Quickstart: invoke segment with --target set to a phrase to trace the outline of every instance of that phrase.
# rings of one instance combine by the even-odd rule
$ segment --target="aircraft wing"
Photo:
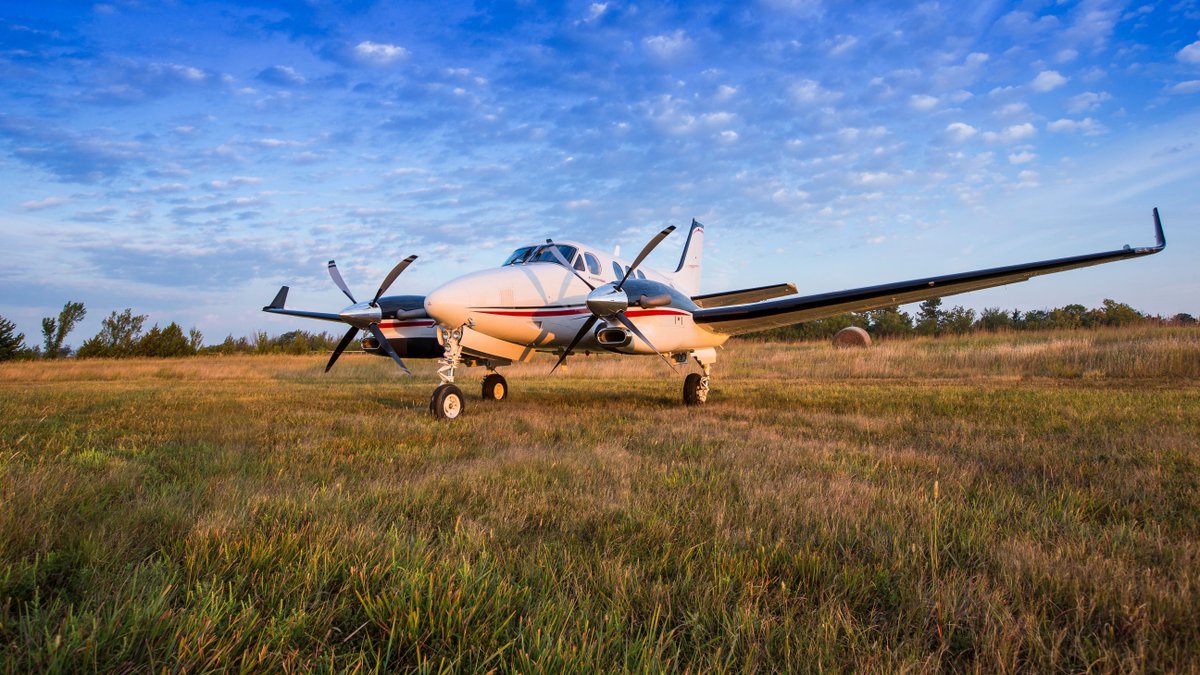
[[[784,283],[741,290],[693,296],[692,301],[702,308],[720,307],[757,302],[790,295],[797,293],[797,287],[791,283]]]
[[[1157,208],[1153,212],[1156,246],[1133,249],[1127,245],[1119,250],[919,279],[822,294],[790,297],[748,304],[702,308],[693,313],[694,321],[715,332],[733,335],[780,327],[857,311],[864,311],[899,305],[1023,281],[1035,276],[1154,254],[1165,248],[1165,240]]]

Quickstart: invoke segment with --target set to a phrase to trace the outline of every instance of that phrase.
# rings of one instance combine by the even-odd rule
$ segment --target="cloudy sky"
[[[660,228],[697,218],[707,225],[705,291],[789,281],[815,292],[1152,243],[1150,209],[1160,206],[1171,246],[1161,255],[958,297],[951,304],[1035,308],[1117,299],[1151,312],[1200,314],[1200,1],[1108,2],[853,3],[789,0],[734,2],[323,2],[250,0],[241,2],[7,2],[0,13],[0,238],[8,257],[0,275],[0,311],[37,343],[40,321],[69,300],[85,301],[90,316],[68,342],[79,345],[111,310],[125,308],[203,330],[209,342],[254,331],[323,327],[258,311],[286,282],[293,306],[330,311],[346,304],[322,267],[336,257],[351,287],[368,296],[395,262],[413,252],[421,257],[392,290],[421,293],[465,271],[498,264],[520,242],[554,236],[634,251]],[[674,236],[649,261],[669,267],[683,241]]]

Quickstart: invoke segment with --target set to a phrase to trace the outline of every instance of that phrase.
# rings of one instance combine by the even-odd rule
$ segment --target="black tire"
[[[501,375],[497,373],[490,373],[483,379],[481,397],[484,401],[502,401],[506,399],[508,394],[508,388],[506,379]]]
[[[702,375],[695,373],[689,373],[685,379],[683,389],[683,399],[685,404],[691,406],[704,404],[707,399],[707,392],[701,388]]]
[[[457,419],[465,410],[465,398],[460,389],[452,384],[441,384],[433,393],[430,405],[430,412],[436,419],[448,420]]]

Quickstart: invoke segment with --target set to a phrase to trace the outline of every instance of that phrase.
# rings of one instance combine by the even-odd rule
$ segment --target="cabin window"
[[[590,274],[597,276],[599,276],[601,271],[600,264],[596,256],[590,252],[584,254],[587,269]]]
[[[621,267],[618,263],[614,261],[612,265],[614,272],[614,280],[619,282],[623,276],[623,272]]]
[[[640,269],[635,271],[635,275],[638,279],[642,279],[642,280],[646,279],[646,276]]]

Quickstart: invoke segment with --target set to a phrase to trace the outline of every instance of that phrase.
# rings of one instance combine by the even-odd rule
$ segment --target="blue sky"
[[[199,327],[208,338],[323,326],[259,313],[282,283],[293,287],[290,305],[327,311],[345,305],[322,266],[335,257],[352,288],[367,296],[396,261],[413,252],[421,257],[392,290],[421,293],[463,272],[497,264],[520,242],[554,236],[635,250],[665,224],[706,223],[705,291],[789,281],[815,292],[1152,243],[1150,208],[1160,206],[1171,246],[1161,255],[953,298],[949,304],[1030,309],[1115,298],[1150,312],[1199,314],[1200,132],[1200,0],[1160,2],[852,3],[788,0],[729,3],[602,2],[418,3],[265,1],[251,2],[5,3],[0,22],[0,241],[9,255],[0,276],[0,311],[37,343],[40,321],[69,300],[85,301],[90,315],[68,342],[78,345],[111,310],[130,307],[157,322]],[[667,240],[648,264],[671,265],[683,241]]]

